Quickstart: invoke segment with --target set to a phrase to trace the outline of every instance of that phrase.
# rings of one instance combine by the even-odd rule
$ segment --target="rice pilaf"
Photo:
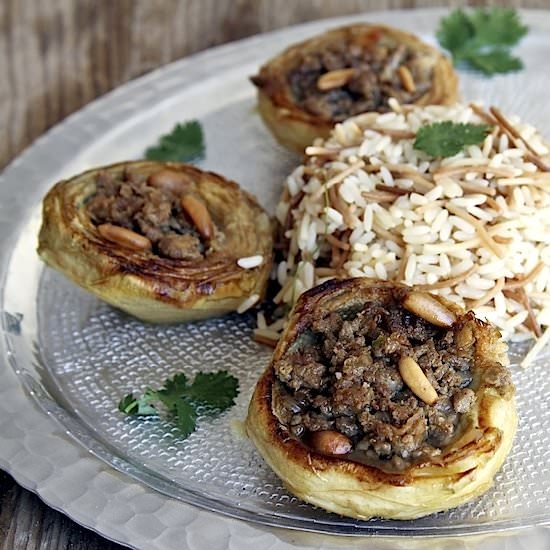
[[[402,106],[390,100],[392,111],[384,114],[366,113],[337,124],[327,140],[318,140],[306,150],[306,160],[287,179],[276,212],[285,244],[286,259],[278,264],[276,274],[281,290],[275,298],[276,303],[292,306],[302,292],[333,277],[368,277],[416,285],[470,309],[498,327],[506,339],[519,340],[541,335],[543,326],[550,327],[550,149],[536,129],[514,117],[505,117],[496,107],[486,111],[478,105],[431,106],[427,107]],[[421,126],[434,122],[488,123],[494,128],[480,145],[468,146],[451,158],[435,158],[414,148],[415,134]],[[272,329],[262,326],[263,335]]]

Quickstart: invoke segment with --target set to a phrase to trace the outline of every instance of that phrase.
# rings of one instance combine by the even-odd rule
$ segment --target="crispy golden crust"
[[[363,301],[391,290],[392,284],[369,281],[368,279],[349,279],[342,281],[333,280],[302,295],[291,314],[288,327],[279,342],[270,365],[259,380],[251,400],[246,424],[248,434],[266,461],[283,481],[290,491],[304,500],[330,511],[361,519],[373,517],[400,519],[412,519],[459,505],[483,493],[491,486],[493,478],[510,450],[517,423],[512,386],[496,388],[484,375],[486,366],[492,361],[507,362],[506,347],[497,331],[481,321],[477,321],[476,346],[473,388],[476,395],[476,404],[463,420],[465,428],[457,440],[442,450],[440,462],[413,465],[401,473],[388,473],[376,468],[340,458],[319,455],[291,436],[274,415],[272,409],[272,387],[275,380],[274,366],[318,309],[332,309],[351,300]],[[448,304],[457,315],[467,315],[458,307]]]
[[[117,164],[91,170],[55,185],[45,197],[43,205],[43,221],[39,236],[38,254],[50,266],[60,271],[79,285],[109,303],[143,320],[154,322],[170,322],[202,319],[234,311],[245,298],[254,294],[264,296],[272,261],[272,230],[269,218],[253,197],[233,182],[211,172],[206,172],[185,164],[138,161]],[[147,176],[163,168],[183,172],[195,181],[198,194],[207,205],[211,215],[225,234],[224,251],[213,254],[198,263],[162,258],[148,251],[133,251],[103,239],[88,215],[85,205],[87,199],[95,192],[97,175],[101,170],[120,175],[126,168]],[[259,268],[245,270],[237,266],[236,259],[261,254],[265,260]]]
[[[287,75],[298,63],[303,53],[319,51],[331,44],[345,42],[363,44],[374,36],[383,35],[420,53],[428,55],[434,59],[432,87],[413,104],[420,105],[440,104],[447,105],[456,102],[458,98],[458,78],[449,59],[436,49],[409,33],[383,25],[374,25],[363,23],[332,30],[295,45],[291,46],[262,66],[259,73],[253,80],[258,89],[258,103],[259,111],[265,123],[279,142],[289,149],[300,153],[318,137],[327,138],[335,122],[313,114],[299,107],[294,101],[287,82]]]

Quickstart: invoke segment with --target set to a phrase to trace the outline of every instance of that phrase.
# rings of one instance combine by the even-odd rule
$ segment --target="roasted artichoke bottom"
[[[433,104],[450,105],[458,100],[458,78],[449,59],[436,49],[422,41],[412,34],[387,26],[366,24],[352,25],[332,30],[295,45],[288,48],[265,64],[254,79],[258,88],[258,108],[264,122],[279,142],[287,148],[301,154],[318,137],[327,138],[335,123],[308,112],[295,103],[287,81],[287,75],[299,62],[302,55],[312,52],[321,51],[331,45],[342,41],[361,44],[369,34],[380,33],[399,44],[403,44],[420,53],[433,56],[434,62],[432,81],[430,89],[416,101],[414,105],[429,105]]]
[[[121,163],[93,169],[56,184],[48,193],[44,200],[42,225],[40,230],[38,252],[46,264],[61,272],[74,282],[110,304],[142,320],[152,322],[172,322],[197,320],[221,315],[236,310],[245,298],[254,294],[264,297],[272,260],[272,231],[270,219],[253,197],[233,182],[211,172],[206,172],[185,164],[143,161]],[[95,192],[97,175],[104,170],[117,175],[128,169],[147,176],[164,168],[183,172],[196,182],[197,190],[214,220],[224,233],[226,240],[224,250],[206,257],[201,262],[189,262],[160,257],[148,251],[133,251],[102,238],[86,210],[86,202]],[[244,270],[237,265],[237,258],[261,254],[265,260],[259,268]]]
[[[288,490],[303,500],[332,512],[360,519],[376,517],[395,519],[413,519],[457,506],[487,491],[510,450],[517,423],[512,386],[505,392],[497,392],[484,377],[484,360],[497,360],[507,365],[506,347],[500,340],[498,332],[479,321],[473,386],[476,396],[475,405],[463,423],[466,427],[454,442],[442,450],[442,458],[436,463],[411,465],[403,472],[389,473],[374,467],[336,457],[318,454],[291,436],[272,412],[272,390],[275,379],[273,367],[303,329],[306,318],[322,308],[336,308],[351,298],[356,301],[367,300],[388,284],[362,279],[351,279],[341,282],[331,281],[303,295],[292,312],[288,328],[277,346],[271,363],[258,382],[250,404],[246,425],[248,434],[267,463],[283,481]],[[458,315],[465,314],[461,309],[448,303],[449,307]]]

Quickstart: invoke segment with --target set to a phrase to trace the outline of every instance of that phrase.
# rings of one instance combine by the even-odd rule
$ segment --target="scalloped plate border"
[[[64,513],[82,525],[114,541],[137,548],[226,550],[230,548],[284,550],[292,548],[364,548],[416,550],[425,547],[424,539],[407,540],[391,538],[363,539],[330,536],[270,528],[250,524],[202,510],[163,495],[116,471],[92,455],[68,434],[55,419],[41,410],[29,394],[25,393],[11,365],[11,358],[2,338],[0,368],[0,466],[11,474],[19,484],[38,494],[46,504]],[[149,106],[159,92],[169,95],[204,74],[204,67],[224,66],[237,56],[255,55],[265,39],[279,40],[281,44],[290,43],[307,34],[313,34],[332,26],[366,19],[415,29],[432,28],[446,10],[439,9],[381,12],[316,21],[253,37],[206,51],[168,65],[120,87],[75,113],[41,137],[9,166],[0,177],[0,232],[4,237],[0,243],[1,277],[3,282],[10,251],[21,224],[40,200],[44,190],[40,183],[92,144],[102,133],[131,119],[133,115]],[[482,547],[487,550],[516,549],[542,550],[550,547],[550,528],[539,527],[506,534],[430,540],[430,547],[449,550]],[[527,23],[539,29],[550,31],[550,12],[539,10],[523,10],[522,15]],[[16,184],[19,192],[10,193]],[[19,221],[15,223],[14,211]]]

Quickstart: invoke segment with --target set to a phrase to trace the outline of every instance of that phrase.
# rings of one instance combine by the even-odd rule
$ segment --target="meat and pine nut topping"
[[[275,376],[273,410],[275,415],[292,436],[314,451],[328,455],[335,454],[391,472],[402,471],[413,464],[434,461],[462,435],[462,416],[469,413],[475,403],[474,367],[479,326],[473,314],[456,315],[434,297],[439,308],[431,309],[430,295],[392,286],[391,292],[363,303],[353,300],[332,310],[308,310],[307,322],[300,326],[300,332],[273,365]],[[510,384],[510,378],[506,368],[495,361],[496,386]],[[416,313],[418,303],[424,306],[428,302],[428,314],[422,308]]]
[[[183,172],[168,168],[162,168],[146,177],[129,170],[124,171],[118,175],[108,172],[101,172],[97,177],[95,194],[86,202],[87,211],[102,237],[127,249],[152,252],[161,257],[184,261],[199,261],[210,253],[213,238],[223,238],[223,233],[217,229],[205,203],[200,197],[195,183],[191,177]]]
[[[335,122],[341,121],[351,116],[370,111],[384,112],[388,110],[388,100],[393,97],[403,104],[414,103],[431,88],[435,61],[432,56],[373,33],[369,40],[362,45],[343,42],[327,45],[325,49],[314,52],[304,53],[297,64],[289,73],[287,79],[293,99],[297,104],[310,113]]]

